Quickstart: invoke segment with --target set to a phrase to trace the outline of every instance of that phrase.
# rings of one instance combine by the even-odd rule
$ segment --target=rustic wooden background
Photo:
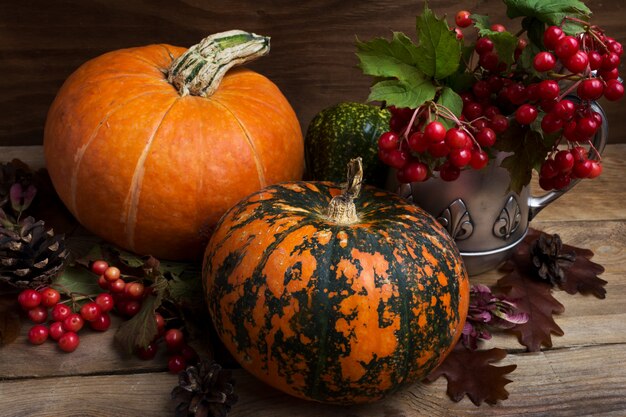
[[[389,35],[392,30],[414,34],[415,15],[423,8],[423,1],[407,0],[316,0],[309,1],[269,0],[32,0],[17,1],[1,0],[0,5],[0,60],[3,70],[0,79],[0,145],[26,145],[41,144],[46,113],[57,91],[67,76],[85,61],[110,50],[156,43],[190,46],[208,34],[236,28],[272,36],[272,51],[269,56],[249,65],[276,82],[293,105],[304,131],[312,118],[319,110],[341,101],[365,101],[371,79],[362,75],[356,67],[354,40],[356,35],[362,39]],[[587,0],[586,4],[594,11],[594,22],[604,27],[609,34],[626,44],[626,3],[622,0]],[[466,9],[483,14],[490,14],[495,22],[504,18],[504,6],[500,0],[430,0],[429,4],[439,15],[446,13],[452,17],[457,10]],[[626,126],[622,104],[604,103],[613,132],[623,132]],[[626,135],[611,135],[611,142],[625,141]]]

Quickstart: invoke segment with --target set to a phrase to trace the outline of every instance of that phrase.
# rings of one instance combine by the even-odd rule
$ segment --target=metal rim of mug
[[[514,242],[506,246],[500,247],[496,249],[487,251],[475,252],[460,252],[460,255],[466,257],[470,257],[487,256],[496,254],[507,251],[513,248],[517,245],[524,239],[528,232],[528,227],[526,229],[520,238]]]

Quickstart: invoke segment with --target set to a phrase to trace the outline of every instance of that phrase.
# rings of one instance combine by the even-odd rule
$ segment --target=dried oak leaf
[[[564,306],[552,296],[552,288],[550,284],[536,280],[521,270],[515,269],[497,282],[493,293],[503,293],[507,298],[515,300],[518,310],[527,314],[529,318],[526,323],[516,325],[507,331],[517,334],[520,343],[532,352],[539,351],[542,345],[548,347],[552,346],[551,334],[562,336],[565,332],[556,324],[552,315],[564,312]]]
[[[502,360],[507,354],[505,350],[497,348],[486,350],[468,350],[458,343],[455,348],[442,363],[425,378],[425,382],[433,382],[441,376],[445,376],[448,382],[447,389],[447,394],[454,401],[458,403],[466,394],[474,404],[478,406],[483,402],[490,404],[496,404],[498,400],[507,400],[509,393],[504,387],[512,381],[504,377],[518,367],[515,364],[499,367],[490,364]]]

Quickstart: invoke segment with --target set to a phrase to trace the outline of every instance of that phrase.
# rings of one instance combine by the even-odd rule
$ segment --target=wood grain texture
[[[599,179],[583,182],[543,212],[532,226],[550,233],[559,233],[565,243],[591,249],[595,254],[592,260],[607,268],[601,277],[607,281],[607,297],[603,301],[591,296],[571,295],[558,291],[554,295],[565,307],[565,312],[554,319],[565,332],[563,337],[553,337],[553,347],[536,353],[527,353],[512,335],[498,334],[485,346],[505,348],[511,353],[497,366],[516,364],[517,368],[510,376],[512,383],[508,384],[509,398],[495,406],[476,407],[466,398],[458,403],[451,402],[445,394],[446,384],[443,377],[429,385],[416,383],[386,399],[370,405],[335,407],[297,400],[264,385],[242,370],[235,371],[239,401],[230,413],[231,417],[285,417],[295,415],[305,417],[341,417],[520,416],[606,416],[623,417],[626,413],[626,278],[626,212],[617,204],[626,198],[623,180],[626,145],[609,145],[604,154],[605,171]],[[102,333],[81,331],[81,345],[75,353],[61,353],[52,342],[39,346],[28,346],[25,325],[17,342],[0,349],[0,416],[117,416],[124,417],[173,415],[174,403],[168,398],[177,378],[165,372],[165,357],[146,362],[122,356],[113,346],[114,331]],[[0,148],[0,162],[17,157],[39,168],[43,162],[41,147]],[[474,283],[493,284],[502,275],[493,271],[471,279]],[[120,322],[116,318],[113,328]]]
[[[318,404],[296,399],[264,386],[244,371],[235,371],[236,387],[240,400],[231,411],[229,417],[282,417],[296,415],[300,417],[382,417],[491,416],[610,416],[621,417],[626,409],[626,374],[623,370],[626,352],[622,344],[564,349],[532,354],[512,354],[496,365],[518,364],[517,369],[510,375],[514,382],[506,386],[510,393],[509,399],[494,407],[476,407],[467,398],[455,404],[445,396],[445,381],[440,379],[431,384],[416,383],[382,401],[372,404],[343,407]],[[167,373],[155,372],[114,375],[78,376],[32,380],[12,380],[0,382],[0,406],[4,417],[94,416],[145,417],[173,415],[175,404],[168,395],[177,382],[176,377]]]
[[[0,59],[3,63],[3,76],[0,80],[0,145],[25,145],[42,143],[43,128],[47,111],[56,93],[66,78],[84,62],[107,51],[128,47],[157,43],[190,46],[208,34],[235,28],[244,29],[273,37],[271,55],[249,65],[276,82],[293,105],[304,131],[315,114],[324,108],[342,101],[365,101],[371,79],[362,75],[356,67],[354,36],[364,39],[390,35],[391,30],[414,34],[415,16],[423,7],[423,1],[395,0],[340,1],[326,0],[304,2],[235,0],[226,2],[194,0],[64,0],[54,1],[33,0],[26,2],[1,2],[0,7]],[[621,42],[626,42],[626,5],[620,0],[589,0],[585,2],[594,12],[594,20]],[[466,9],[491,16],[494,21],[504,21],[505,8],[500,0],[430,0],[430,6],[438,13],[453,16],[457,10]],[[626,142],[623,105],[606,102],[605,106],[611,125],[611,142]]]

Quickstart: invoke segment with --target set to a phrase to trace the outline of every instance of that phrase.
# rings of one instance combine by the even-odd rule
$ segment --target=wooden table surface
[[[553,336],[553,347],[536,353],[527,353],[512,335],[498,335],[485,346],[506,348],[509,354],[499,365],[517,364],[517,368],[509,377],[514,381],[508,385],[509,399],[494,406],[484,405],[477,407],[466,398],[456,404],[446,397],[446,381],[442,378],[431,384],[416,383],[383,401],[368,405],[345,407],[326,406],[294,399],[262,384],[241,369],[234,372],[240,399],[229,416],[280,417],[287,416],[372,417],[459,416],[626,416],[626,215],[625,204],[626,144],[608,146],[605,152],[603,176],[591,181],[584,181],[541,213],[532,223],[533,227],[552,233],[559,233],[565,243],[594,250],[593,260],[607,268],[601,277],[608,282],[606,299],[600,300],[592,296],[572,295],[559,291],[554,295],[565,307],[565,312],[555,318],[565,334],[561,337]],[[113,347],[114,329],[101,333],[82,332],[80,349],[70,354],[60,353],[53,343],[36,346],[29,345],[25,337],[29,326],[25,325],[17,342],[0,348],[0,416],[114,416],[127,417],[173,416],[174,405],[168,395],[177,382],[177,377],[165,371],[164,360],[145,361],[124,358]],[[0,148],[0,162],[17,157],[34,167],[43,166],[41,147]],[[488,273],[471,279],[475,283],[494,284],[500,274]]]

